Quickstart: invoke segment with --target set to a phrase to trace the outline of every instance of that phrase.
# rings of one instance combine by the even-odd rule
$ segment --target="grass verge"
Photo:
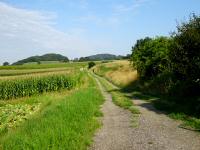
[[[101,77],[98,77],[98,78],[101,83],[106,89],[110,94],[111,92],[113,102],[118,106],[122,107],[122,108],[130,110],[133,114],[138,114],[140,113],[138,109],[134,107],[133,103],[130,99],[129,97],[122,93],[120,91],[117,87],[113,86],[110,82],[105,79]]]
[[[16,149],[14,150],[29,149],[39,150],[42,149],[67,149],[80,150],[87,149],[87,147],[92,141],[92,137],[95,131],[100,125],[99,121],[95,118],[100,115],[100,106],[103,102],[103,98],[101,94],[94,81],[91,79],[89,80],[90,84],[86,87],[83,87],[78,90],[74,90],[70,95],[64,96],[53,96],[54,100],[45,107],[44,110],[39,113],[30,119],[23,123],[23,125],[14,130],[9,131],[5,136],[1,137],[1,148],[5,150]]]

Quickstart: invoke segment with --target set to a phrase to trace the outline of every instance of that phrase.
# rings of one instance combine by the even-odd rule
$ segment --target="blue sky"
[[[188,19],[189,14],[193,12],[199,15],[200,13],[200,0],[0,0],[0,54],[0,63],[7,61],[12,62],[33,55],[41,55],[47,53],[59,53],[72,58],[100,53],[111,53],[119,55],[124,55],[129,53],[136,40],[148,36],[152,37],[162,35],[169,36],[169,33],[175,30],[177,22],[189,20]]]

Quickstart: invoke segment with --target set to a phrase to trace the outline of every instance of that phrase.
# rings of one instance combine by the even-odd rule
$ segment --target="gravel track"
[[[125,110],[113,104],[111,95],[107,92],[105,90],[100,83],[96,77],[96,79],[98,84],[106,100],[102,107],[102,111],[104,115],[102,119],[103,126],[96,134],[94,138],[94,142],[90,149],[93,150],[200,150],[200,133],[188,130],[183,129],[178,127],[181,122],[173,120],[168,117],[163,113],[155,109],[150,103],[140,100],[133,99],[133,101],[137,108],[140,110],[141,114],[138,118],[134,119],[139,125],[133,128],[133,115],[127,110]]]

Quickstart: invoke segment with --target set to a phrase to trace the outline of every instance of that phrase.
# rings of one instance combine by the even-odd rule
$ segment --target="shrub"
[[[157,75],[161,73],[167,69],[168,62],[168,58],[167,54],[169,50],[169,45],[171,41],[171,39],[166,37],[157,37],[153,39],[147,37],[147,38],[139,40],[137,42],[133,48],[132,49],[132,55],[131,59],[133,63],[133,65],[137,70],[140,78],[145,79],[150,79],[157,76]]]
[[[174,32],[172,36],[173,37],[173,41],[170,47],[169,60],[170,58],[171,66],[171,70],[175,75],[176,73],[177,78],[181,80],[189,80],[198,82],[200,78],[200,15],[199,17],[193,14],[188,23],[187,22],[181,23],[182,24],[177,26],[177,32]]]
[[[9,64],[9,62],[5,62],[4,61],[3,66],[8,66]]]
[[[88,69],[89,69],[96,65],[94,62],[89,62],[88,65]]]

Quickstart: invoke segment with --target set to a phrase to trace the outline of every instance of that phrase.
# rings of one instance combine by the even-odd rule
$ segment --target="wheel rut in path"
[[[102,111],[104,115],[102,119],[103,126],[97,132],[94,138],[94,142],[89,149],[94,150],[200,150],[200,133],[191,131],[183,129],[178,127],[180,122],[171,119],[167,116],[161,112],[157,111],[151,104],[141,100],[134,100],[136,107],[140,110],[141,114],[138,119],[139,125],[138,127],[132,127],[132,122],[133,114],[127,110],[125,110],[113,104],[111,95],[104,89],[96,76],[95,78],[105,98],[105,102],[102,107]]]

